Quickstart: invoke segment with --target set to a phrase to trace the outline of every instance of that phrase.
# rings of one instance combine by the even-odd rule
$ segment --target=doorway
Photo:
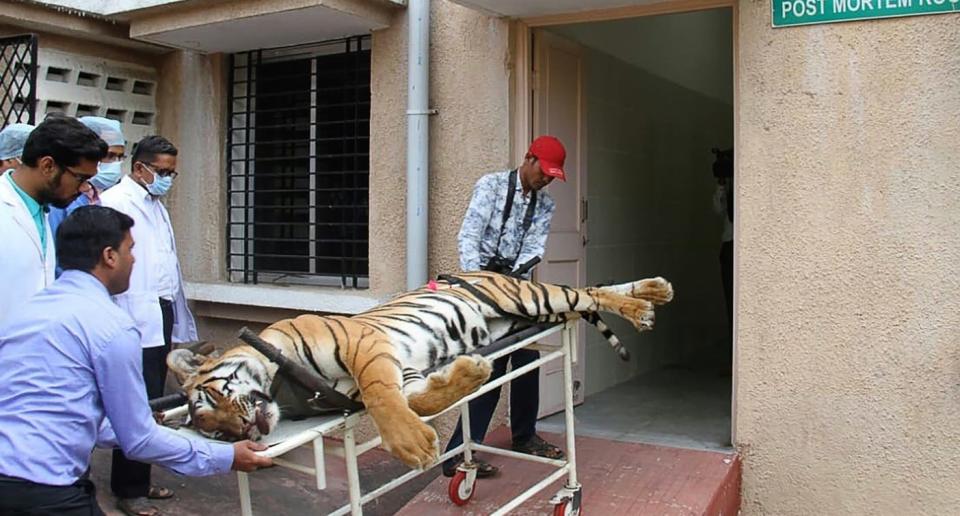
[[[538,27],[531,30],[528,70],[529,102],[517,104],[528,111],[518,123],[518,135],[557,134],[573,152],[579,183],[560,187],[556,215],[567,214],[551,232],[542,280],[581,285],[611,284],[660,275],[673,282],[675,301],[658,309],[654,331],[639,335],[627,322],[610,317],[608,322],[631,352],[630,362],[621,362],[596,330],[581,330],[577,418],[578,434],[619,440],[706,449],[726,449],[731,441],[732,352],[733,324],[721,275],[721,241],[732,232],[732,215],[714,203],[720,181],[714,176],[715,149],[730,150],[734,145],[733,8],[725,8]],[[550,369],[542,372],[541,414],[553,412]],[[539,428],[546,431],[563,430],[562,417],[550,416],[540,420]]]

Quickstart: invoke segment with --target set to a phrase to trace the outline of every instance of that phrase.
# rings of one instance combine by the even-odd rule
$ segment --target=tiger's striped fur
[[[437,458],[436,432],[418,418],[441,411],[481,386],[491,374],[490,361],[474,353],[521,326],[536,322],[562,321],[582,317],[599,329],[623,358],[627,351],[599,317],[598,312],[615,313],[632,323],[640,332],[653,328],[654,306],[672,300],[672,286],[661,277],[605,287],[574,288],[522,280],[490,272],[458,273],[457,279],[470,285],[442,282],[437,290],[422,288],[402,295],[353,317],[305,315],[276,322],[261,332],[260,337],[326,379],[334,389],[364,403],[380,432],[385,448],[412,467],[426,467]],[[303,398],[277,391],[276,366],[250,346],[237,346],[218,358],[205,358],[186,350],[175,350],[167,362],[183,384],[189,400],[192,425],[209,436],[227,439],[258,438],[274,428],[282,411],[285,416],[308,415]],[[450,365],[424,378],[421,372],[452,357],[457,357]]]

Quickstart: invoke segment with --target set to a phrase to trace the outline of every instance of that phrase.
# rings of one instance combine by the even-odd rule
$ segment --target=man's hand
[[[244,440],[234,444],[234,460],[231,469],[246,472],[250,472],[259,468],[272,466],[272,458],[259,456],[254,452],[266,450],[268,446],[248,440]]]

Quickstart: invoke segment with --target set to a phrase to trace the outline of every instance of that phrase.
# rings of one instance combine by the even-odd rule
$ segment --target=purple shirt
[[[118,445],[128,458],[164,466],[184,475],[199,476],[229,472],[233,460],[233,445],[193,440],[158,425],[151,415],[142,376],[142,351],[139,334],[129,316],[113,302],[103,284],[89,273],[67,269],[55,283],[12,311],[0,327],[0,474],[49,485],[71,485],[88,469],[92,450],[96,444]]]

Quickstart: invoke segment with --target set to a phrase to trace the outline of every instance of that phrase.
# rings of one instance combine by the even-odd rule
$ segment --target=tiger
[[[522,326],[584,318],[611,335],[597,312],[613,313],[627,320],[640,332],[653,329],[655,307],[673,300],[672,284],[660,277],[601,287],[575,288],[516,278],[492,272],[482,271],[457,274],[396,297],[362,313],[351,316],[307,314],[275,322],[259,333],[260,338],[279,349],[282,354],[320,375],[331,388],[363,403],[382,439],[383,448],[412,468],[426,468],[438,459],[437,432],[419,418],[441,412],[485,383],[491,374],[491,361],[475,353]],[[214,358],[185,349],[172,350],[167,359],[168,366],[180,382],[187,397],[190,425],[205,436],[223,440],[258,439],[274,430],[280,418],[311,415],[303,403],[304,393],[276,387],[283,384],[276,365],[249,345],[239,345]],[[447,365],[424,377],[422,371],[451,360]],[[623,345],[607,336],[614,348]]]

